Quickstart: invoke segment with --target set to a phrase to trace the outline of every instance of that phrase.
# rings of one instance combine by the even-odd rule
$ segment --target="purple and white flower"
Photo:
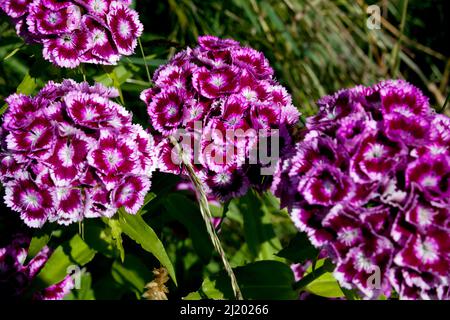
[[[136,11],[130,8],[131,1],[127,0],[66,0],[62,1],[50,0],[3,0],[0,5],[0,9],[11,17],[16,26],[17,33],[31,43],[38,43],[43,45],[43,55],[45,59],[60,67],[75,68],[81,63],[109,64],[116,64],[122,55],[133,55],[137,43],[137,38],[141,36],[143,28]]]
[[[15,94],[6,99],[9,107],[4,116],[1,130],[0,163],[1,180],[6,190],[5,201],[6,205],[20,214],[22,220],[30,227],[41,227],[48,221],[66,225],[82,220],[86,217],[111,216],[122,206],[130,213],[136,213],[143,203],[145,195],[150,187],[150,177],[156,166],[153,137],[141,127],[131,123],[131,114],[111,99],[118,96],[117,91],[98,84],[90,86],[86,83],[77,84],[69,79],[60,84],[50,82],[34,97],[19,94]]]
[[[448,117],[434,113],[428,104],[428,100],[418,89],[403,81],[390,80],[368,88],[360,86],[351,89],[343,90],[319,100],[319,113],[307,120],[303,141],[279,163],[271,190],[281,199],[281,204],[287,207],[296,226],[307,234],[314,245],[326,250],[336,265],[334,274],[343,288],[357,289],[366,298],[376,298],[382,295],[389,297],[395,289],[401,299],[450,299],[449,289],[450,277],[450,241],[449,237],[450,217],[450,129]]]
[[[155,86],[141,92],[141,98],[146,104],[154,134],[159,142],[159,169],[165,172],[187,175],[182,163],[182,158],[187,159],[204,183],[208,192],[221,200],[245,194],[249,187],[255,187],[262,190],[267,188],[271,178],[261,174],[261,168],[268,164],[253,155],[258,154],[258,147],[269,149],[270,143],[261,147],[263,137],[269,140],[277,135],[277,131],[283,132],[284,144],[281,148],[288,146],[293,141],[290,137],[299,119],[299,114],[286,90],[273,79],[273,71],[263,54],[251,48],[241,46],[238,42],[231,39],[222,39],[212,36],[203,36],[198,38],[199,46],[193,49],[189,48],[177,54],[165,65],[156,70],[153,79]],[[174,137],[182,147],[180,155],[168,140],[170,136]]]

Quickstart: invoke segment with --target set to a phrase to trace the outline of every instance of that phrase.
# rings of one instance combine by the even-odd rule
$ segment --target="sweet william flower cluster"
[[[1,136],[0,161],[1,181],[6,189],[4,202],[13,210],[19,212],[22,220],[30,227],[40,227],[47,221],[66,225],[86,218],[103,216],[110,217],[122,206],[130,213],[136,213],[143,203],[144,197],[150,187],[150,179],[154,165],[152,149],[154,140],[142,127],[131,123],[131,114],[111,99],[119,96],[117,91],[98,84],[90,86],[86,83],[79,84],[71,80],[66,80],[61,83],[50,82],[34,97],[21,94],[14,94],[7,98],[8,110],[4,115]]]
[[[177,174],[184,173],[179,161],[173,161],[176,156],[168,136],[183,136],[179,141],[182,147],[183,155],[193,166],[209,192],[221,200],[244,194],[250,186],[261,187],[263,179],[260,174],[261,167],[265,165],[257,160],[251,163],[250,158],[251,150],[270,148],[267,144],[262,147],[258,139],[262,131],[267,136],[273,137],[274,129],[279,131],[283,139],[280,148],[289,143],[291,129],[298,121],[299,113],[292,104],[290,95],[273,77],[273,71],[263,54],[251,48],[240,46],[238,42],[230,39],[221,39],[211,36],[199,37],[199,46],[179,53],[166,64],[156,71],[153,79],[155,86],[143,92],[140,98],[147,103],[152,126],[158,139],[161,156],[159,160],[161,170]]]
[[[49,258],[51,254],[50,248],[45,246],[28,262],[26,262],[30,240],[28,237],[17,234],[8,245],[0,248],[0,297],[8,299],[21,297],[26,294],[33,280],[42,269]],[[33,294],[33,300],[62,300],[74,287],[74,281],[69,274],[61,281]]]
[[[82,63],[109,64],[116,64],[122,55],[129,55],[133,54],[138,38],[142,33],[143,27],[138,18],[137,12],[130,8],[131,0],[77,0],[67,1],[45,0],[1,0],[0,8],[13,19],[18,34],[25,38],[28,43],[38,43],[43,45],[43,55],[45,59],[61,67],[73,68]]]
[[[427,99],[418,89],[403,81],[386,81],[371,87],[358,86],[352,89],[340,91],[319,101],[320,110],[317,115],[308,119],[304,138],[286,159],[281,162],[272,189],[281,198],[283,206],[288,206],[293,220],[297,226],[308,234],[314,245],[326,248],[336,264],[335,275],[344,288],[358,288],[366,297],[374,298],[382,294],[389,296],[394,288],[402,299],[449,299],[450,241],[450,119],[443,115],[435,114],[430,107]]]

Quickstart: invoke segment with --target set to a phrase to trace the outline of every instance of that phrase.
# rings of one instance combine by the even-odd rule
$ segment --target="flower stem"
[[[294,283],[293,288],[295,290],[301,290],[307,286],[312,282],[324,274],[333,270],[334,268],[332,264],[329,260],[325,260],[323,265],[315,270],[308,274],[298,281]]]
[[[188,172],[190,180],[191,180],[197,193],[197,197],[199,204],[201,214],[214,247],[220,256],[225,269],[231,281],[231,284],[234,295],[237,300],[244,300],[241,292],[235,275],[226,257],[225,253],[215,230],[212,220],[212,215],[209,206],[206,194],[201,181],[195,172],[190,162],[183,157],[181,148],[177,141],[174,137],[170,136],[170,141],[174,146]]]
[[[150,85],[152,82],[152,80],[150,74],[148,65],[146,59],[142,44],[140,38],[138,38],[138,41],[141,53],[143,58],[146,71],[149,83]]]
[[[444,112],[447,105],[449,101],[450,96],[450,92],[447,96],[445,101],[443,105],[439,111],[438,112],[438,113],[442,113]]]
[[[408,0],[403,0],[402,10],[399,31],[399,35],[396,43],[395,44],[392,54],[392,78],[396,78],[399,71],[400,61],[400,56],[401,44],[403,40],[404,34],[404,29],[406,21],[408,4]]]

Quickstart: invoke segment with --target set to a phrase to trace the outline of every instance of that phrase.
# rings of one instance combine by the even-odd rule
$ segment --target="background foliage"
[[[26,45],[16,35],[7,18],[0,15],[0,107],[4,110],[4,98],[15,91],[33,93],[49,80],[59,81],[69,77],[78,80],[98,81],[118,88],[121,93],[120,102],[133,112],[135,121],[144,125],[148,123],[145,106],[139,99],[139,93],[149,86],[145,63],[149,65],[151,73],[179,50],[196,44],[197,35],[207,34],[234,38],[265,53],[275,70],[277,79],[292,93],[295,105],[307,116],[316,112],[315,100],[341,88],[359,84],[370,85],[382,79],[396,77],[404,78],[423,89],[437,109],[441,108],[449,92],[450,60],[447,31],[449,26],[444,14],[450,11],[450,2],[443,0],[385,0],[379,1],[299,0],[141,0],[134,4],[145,27],[142,39],[145,61],[138,47],[135,55],[121,60],[118,66],[110,67],[88,65],[72,70],[58,69],[42,59],[40,47]],[[152,270],[161,264],[167,268],[172,279],[168,284],[170,298],[231,298],[231,287],[222,269],[202,221],[194,195],[185,191],[176,191],[177,177],[157,173],[153,179],[152,194],[147,195],[146,204],[136,217],[121,211],[112,220],[92,219],[68,228],[50,225],[41,230],[25,230],[15,215],[2,206],[0,218],[0,242],[5,240],[10,230],[20,228],[34,237],[30,249],[30,256],[47,243],[56,249],[50,261],[37,278],[34,289],[56,282],[64,277],[67,266],[75,262],[84,267],[81,289],[73,292],[67,299],[141,299],[145,284],[153,279]],[[277,200],[268,193],[260,195],[252,191],[245,196],[234,200],[222,207],[213,207],[214,215],[224,218],[219,235],[236,274],[245,298],[295,299],[300,291],[309,291],[316,297],[354,297],[353,293],[341,290],[329,272],[333,268],[319,259],[308,272],[306,281],[295,286],[289,264],[318,259],[316,250],[311,247],[304,235],[297,232],[285,211],[280,211]],[[381,30],[369,30],[366,26],[366,7],[377,3],[382,9]]]

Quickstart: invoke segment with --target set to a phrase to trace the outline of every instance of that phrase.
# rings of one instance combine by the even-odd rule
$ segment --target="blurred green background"
[[[450,27],[444,15],[450,11],[450,2],[445,0],[391,0],[371,1],[355,0],[351,1],[329,0],[139,0],[134,3],[144,25],[145,32],[142,38],[145,54],[152,69],[165,61],[178,50],[190,46],[195,46],[197,35],[208,34],[234,38],[265,53],[276,71],[276,76],[292,93],[296,105],[308,116],[315,111],[314,102],[322,95],[357,84],[371,84],[383,78],[404,78],[423,89],[435,107],[442,106],[449,91],[450,58],[448,31]],[[71,71],[58,70],[40,59],[40,50],[36,48],[22,47],[21,39],[17,38],[6,17],[2,16],[0,20],[0,99],[13,92],[27,72],[44,80],[62,77],[80,77],[79,70]],[[137,100],[138,92],[146,87],[146,76],[139,48],[133,57],[122,59],[120,65],[124,67],[116,71],[128,105],[132,105],[140,120],[144,121],[143,105]],[[381,10],[381,30],[368,30],[366,23],[369,16],[366,11],[367,6],[377,4]],[[111,73],[112,68],[85,66],[88,76],[98,76],[105,82],[109,82],[102,75]]]

